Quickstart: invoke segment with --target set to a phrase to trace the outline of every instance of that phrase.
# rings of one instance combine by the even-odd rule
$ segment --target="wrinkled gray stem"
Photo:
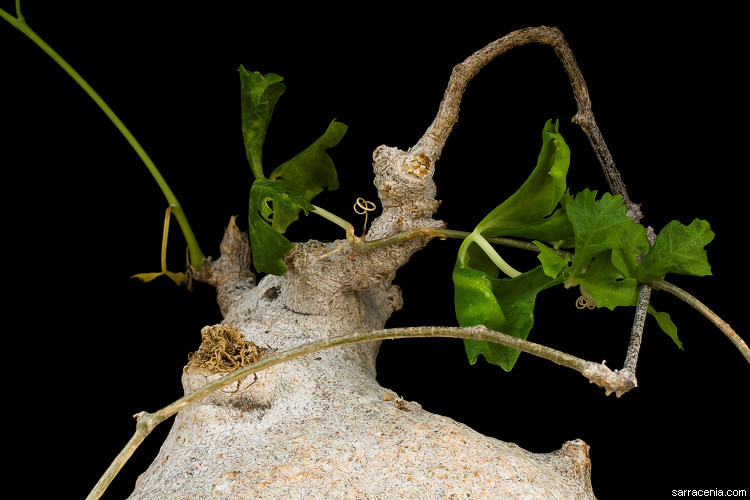
[[[623,368],[623,371],[627,371],[635,375],[636,366],[640,349],[644,326],[646,315],[651,293],[651,286],[644,284],[639,288],[639,295],[629,344]]]

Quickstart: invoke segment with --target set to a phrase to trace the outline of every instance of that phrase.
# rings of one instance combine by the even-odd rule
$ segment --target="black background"
[[[431,122],[453,65],[510,30],[541,24],[560,27],[575,53],[591,94],[595,115],[634,201],[643,203],[644,223],[659,229],[670,219],[707,218],[717,235],[708,250],[714,277],[673,279],[703,300],[747,339],[745,276],[747,86],[740,77],[746,58],[739,12],[719,8],[656,12],[653,7],[577,8],[536,4],[526,12],[463,2],[413,7],[405,3],[302,7],[280,4],[86,1],[25,3],[24,13],[30,24],[94,86],[146,148],[180,200],[206,255],[216,256],[223,229],[232,213],[244,217],[251,176],[240,135],[238,66],[283,75],[288,88],[276,109],[263,152],[269,169],[306,147],[335,118],[349,125],[348,135],[333,152],[342,186],[315,201],[360,225],[350,206],[359,195],[375,201],[370,154],[379,144],[409,148]],[[158,269],[165,201],[143,165],[109,121],[69,77],[23,35],[0,23],[0,115],[3,186],[6,357],[11,360],[5,400],[21,441],[16,467],[38,479],[30,485],[57,498],[83,498],[133,432],[133,413],[160,408],[181,396],[180,374],[188,353],[198,348],[200,327],[221,320],[211,287],[199,284],[192,294],[164,279],[144,285],[129,276]],[[747,488],[747,400],[750,369],[733,345],[702,316],[669,295],[654,292],[653,305],[672,314],[685,348],[683,353],[649,319],[638,368],[639,387],[617,400],[570,370],[524,355],[510,374],[481,361],[469,367],[459,340],[406,340],[384,342],[378,362],[379,381],[402,396],[492,436],[540,453],[558,449],[564,441],[581,437],[591,446],[593,488],[599,498],[664,497],[681,488]],[[525,46],[497,59],[469,84],[459,119],[435,172],[441,206],[437,215],[453,228],[468,230],[521,183],[535,163],[545,120],[557,118],[572,152],[570,189],[607,188],[583,131],[569,122],[576,109],[565,73],[549,46]],[[540,295],[531,339],[613,367],[622,366],[633,311],[577,311],[574,293],[559,290]],[[397,275],[406,305],[387,325],[453,325],[451,271],[458,243],[435,241]],[[149,437],[113,483],[105,498],[124,498],[155,455],[171,424],[165,423]],[[310,216],[290,230],[294,239],[342,237],[338,228]],[[174,224],[169,255],[171,270],[182,269],[184,244]],[[534,265],[533,257],[508,250],[503,254],[519,269]]]

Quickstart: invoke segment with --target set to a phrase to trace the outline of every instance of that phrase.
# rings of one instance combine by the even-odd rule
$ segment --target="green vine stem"
[[[113,123],[138,155],[149,171],[158,185],[172,209],[172,213],[176,218],[188,245],[191,265],[196,269],[200,269],[204,262],[204,256],[201,250],[179,202],[176,197],[155,165],[144,149],[120,119],[101,97],[79,73],[61,56],[53,49],[36,33],[29,26],[21,14],[20,0],[16,0],[16,18],[0,8],[0,17],[22,33],[37,45],[67,73],[90,97]]]
[[[376,340],[427,337],[441,337],[482,340],[500,344],[532,354],[577,371],[592,382],[604,388],[608,394],[614,392],[619,396],[634,387],[631,380],[601,364],[588,361],[552,348],[488,329],[484,326],[464,327],[451,327],[428,326],[424,327],[395,328],[353,333],[307,343],[280,353],[276,353],[230,373],[186,395],[167,406],[153,413],[141,412],[133,416],[137,419],[136,432],[113,461],[89,494],[86,500],[94,500],[100,498],[115,477],[135,451],[156,426],[207,395],[271,366],[328,348]]]
[[[350,242],[356,242],[360,241],[360,238],[356,237],[354,233],[354,228],[351,223],[332,213],[318,206],[313,205],[314,209],[312,212],[337,225],[345,230],[346,234],[346,239]]]
[[[361,242],[354,245],[352,250],[356,253],[368,253],[380,247],[399,244],[418,237],[423,237],[445,239],[467,239],[472,233],[465,231],[427,227],[424,228],[413,228],[385,237],[379,239]],[[482,238],[489,243],[498,244],[505,246],[512,247],[539,253],[540,251],[538,247],[532,243],[516,239],[501,237],[496,237],[492,238]],[[563,256],[573,256],[569,253],[561,250],[552,249],[556,252]]]

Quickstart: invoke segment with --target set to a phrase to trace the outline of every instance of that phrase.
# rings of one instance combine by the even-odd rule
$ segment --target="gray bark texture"
[[[560,450],[540,454],[485,436],[456,421],[424,410],[418,403],[401,399],[376,381],[375,362],[380,342],[369,342],[317,352],[273,367],[247,378],[229,390],[219,391],[180,412],[156,459],[138,481],[130,499],[247,498],[592,498],[588,446],[581,440],[565,442]],[[266,276],[257,283],[250,269],[249,243],[231,220],[226,232],[220,258],[204,267],[195,277],[215,286],[225,323],[239,329],[247,341],[279,351],[310,341],[360,331],[383,328],[391,314],[402,307],[401,290],[392,284],[396,271],[429,240],[421,237],[358,254],[348,240],[340,240],[325,246],[316,240],[300,243],[284,258],[289,271],[283,276]],[[445,223],[431,218],[439,205],[432,176],[437,154],[417,147],[414,152],[381,146],[373,154],[373,164],[382,213],[372,224],[363,240],[377,239],[415,227],[442,227]],[[188,393],[223,375],[185,369],[183,387]]]

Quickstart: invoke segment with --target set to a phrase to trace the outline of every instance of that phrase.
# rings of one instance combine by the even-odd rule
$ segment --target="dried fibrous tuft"
[[[241,332],[234,326],[223,324],[204,327],[201,331],[202,342],[200,348],[195,352],[188,355],[189,362],[185,371],[206,371],[214,373],[230,372],[255,362],[262,358],[266,354],[267,349],[259,347],[250,341],[246,341]]]

